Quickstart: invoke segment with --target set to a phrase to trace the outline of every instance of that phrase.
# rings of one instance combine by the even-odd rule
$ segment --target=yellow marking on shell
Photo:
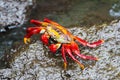
[[[57,39],[61,37],[60,36],[58,32],[53,29],[51,28],[53,27],[48,26],[47,29],[49,34],[55,38]]]
[[[61,26],[56,26],[57,28],[61,30],[64,34],[67,34],[68,31],[66,31],[68,30]]]
[[[56,28],[60,30],[63,34],[68,35],[70,36],[73,41],[73,36],[67,29],[62,26],[58,24],[58,25],[53,23],[41,22],[42,24],[42,26],[49,28],[48,31],[48,33],[56,39],[60,41],[61,43],[61,40],[63,41],[62,42],[69,43],[65,41],[66,40],[61,39],[60,38],[60,34],[52,28]]]
[[[67,30],[67,29],[60,25],[59,24],[57,25],[54,23],[50,23],[52,24],[45,22],[41,22],[42,26],[46,27],[50,25],[51,25],[51,29],[53,27],[53,28],[57,28],[58,29],[65,34],[70,35],[72,34]],[[52,30],[54,34],[58,37],[59,33],[57,32],[53,29],[50,30],[50,33]]]
[[[64,34],[68,34],[70,32],[68,30],[59,24],[53,21],[50,21],[50,24],[55,25],[52,27],[55,27],[62,31]]]
[[[60,25],[56,25],[55,27],[57,28],[62,32],[64,33],[62,34],[69,35],[69,38],[70,36],[73,41],[73,36],[67,29]]]

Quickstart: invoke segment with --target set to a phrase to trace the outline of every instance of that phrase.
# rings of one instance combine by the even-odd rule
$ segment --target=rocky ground
[[[22,25],[28,21],[29,17],[28,17],[30,14],[34,4],[35,0],[0,0],[0,60],[1,58],[5,53],[9,49],[11,48],[13,44],[17,42],[17,43],[21,41],[17,41],[22,39],[20,38],[23,38],[24,32],[23,26],[20,25]]]
[[[3,32],[7,30],[4,28],[15,28],[17,24],[18,27],[18,24],[23,24],[25,21],[26,19],[27,21],[26,16],[30,15],[28,14],[30,11],[29,7],[30,8],[31,5],[32,7],[33,3],[34,0],[0,0],[0,32]]]
[[[85,47],[84,47],[80,45],[81,52],[82,54],[91,55],[98,57],[100,59],[96,62],[97,61],[91,61],[83,60],[77,57],[79,61],[85,65],[85,69],[83,70],[75,63],[70,59],[68,59],[68,63],[69,63],[66,73],[63,68],[63,61],[61,55],[61,53],[55,55],[50,52],[49,51],[40,41],[36,41],[35,43],[30,44],[28,48],[23,51],[17,52],[16,55],[17,55],[13,60],[10,65],[10,68],[2,69],[0,71],[0,76],[1,80],[120,80],[120,53],[119,55],[120,49],[120,21],[115,23],[114,22],[108,25],[102,24],[104,25],[97,26],[93,26],[89,28],[81,27],[83,28],[77,27],[71,28],[69,29],[73,34],[85,39],[90,42],[95,41],[99,39],[104,39],[105,41],[105,43],[98,47],[93,49]]]

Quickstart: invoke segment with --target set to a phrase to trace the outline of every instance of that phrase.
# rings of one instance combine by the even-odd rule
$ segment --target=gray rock
[[[50,52],[49,51],[40,41],[36,41],[35,43],[31,44],[30,44],[28,49],[24,51],[21,51],[18,56],[17,55],[11,64],[11,68],[7,69],[1,69],[0,72],[0,76],[1,80],[3,77],[4,79],[9,78],[12,80],[119,80],[120,78],[120,53],[119,55],[120,49],[120,21],[116,23],[112,23],[109,25],[108,26],[104,24],[99,26],[93,26],[89,28],[81,27],[83,28],[77,27],[71,28],[69,29],[73,34],[85,39],[90,42],[95,41],[99,39],[104,39],[105,41],[105,43],[100,46],[93,49],[84,47],[80,47],[82,54],[91,55],[99,57],[99,60],[95,62],[96,61],[89,61],[78,58],[78,60],[85,65],[85,69],[83,70],[75,63],[69,59],[68,60],[68,64],[69,62],[68,68],[66,72],[64,72],[63,66],[63,62],[61,54],[61,52],[57,55],[56,56]]]
[[[33,4],[33,0],[0,0],[0,32],[1,32],[5,30],[4,28],[8,25],[19,23],[22,24],[27,20],[26,17],[28,11],[26,7],[32,5]],[[13,25],[12,27],[14,27]]]

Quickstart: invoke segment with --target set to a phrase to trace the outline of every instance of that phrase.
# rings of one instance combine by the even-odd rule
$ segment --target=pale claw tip
[[[84,70],[84,66],[82,65],[80,65],[81,69]]]
[[[67,68],[67,64],[68,63],[64,62],[64,70],[68,69]]]
[[[104,40],[100,40],[102,41],[103,44],[104,42]]]
[[[97,58],[96,61],[97,61],[101,59]]]
[[[83,71],[85,67],[84,66],[84,65],[77,63],[80,67]]]

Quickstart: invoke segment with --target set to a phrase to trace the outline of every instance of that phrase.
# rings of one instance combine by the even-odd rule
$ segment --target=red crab
[[[67,65],[66,55],[67,55],[71,58],[76,62],[77,62],[79,66],[83,69],[84,69],[84,65],[79,62],[75,57],[74,55],[76,55],[83,59],[88,60],[98,60],[98,58],[92,56],[88,56],[80,53],[80,51],[77,43],[75,42],[78,42],[84,46],[89,46],[87,47],[93,48],[98,46],[104,42],[104,40],[99,40],[95,42],[91,43],[89,43],[86,41],[78,37],[73,35],[65,28],[59,24],[46,18],[43,20],[45,21],[31,20],[31,23],[35,24],[37,26],[33,27],[29,27],[26,32],[27,32],[27,33],[24,38],[24,43],[26,43],[30,42],[30,37],[35,34],[41,34],[40,39],[45,45],[47,45],[51,52],[55,53],[59,50],[58,49],[61,51],[63,60],[64,60],[64,69],[66,69]]]

